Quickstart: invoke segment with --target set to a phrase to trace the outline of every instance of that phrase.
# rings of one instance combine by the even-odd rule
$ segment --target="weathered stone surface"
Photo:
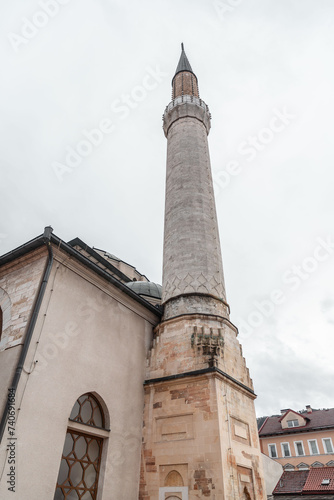
[[[163,280],[163,303],[181,295],[198,293],[212,296],[225,301],[225,292],[220,245],[213,189],[207,137],[206,120],[210,120],[207,112],[204,108],[193,103],[186,103],[174,107],[165,113],[165,129],[168,134],[166,190]],[[212,309],[208,308],[206,313],[212,313]]]
[[[23,257],[13,264],[9,264],[2,267],[0,273],[0,303],[4,316],[3,333],[2,331],[0,346],[0,352],[4,350],[22,343],[27,323],[36,294],[41,277],[42,272],[46,262],[47,252],[46,248],[34,252],[28,256]]]

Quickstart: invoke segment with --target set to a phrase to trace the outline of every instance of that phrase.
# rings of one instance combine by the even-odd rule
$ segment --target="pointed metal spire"
[[[185,44],[181,43],[181,54],[177,68],[174,76],[180,72],[184,71],[188,71],[194,74],[190,64],[184,50],[184,45]]]

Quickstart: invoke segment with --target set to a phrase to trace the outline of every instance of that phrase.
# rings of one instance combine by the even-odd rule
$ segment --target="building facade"
[[[0,499],[17,498],[21,500],[64,498],[108,498],[137,499],[142,432],[143,387],[147,354],[152,338],[152,329],[160,320],[160,310],[125,285],[130,279],[92,249],[64,243],[47,229],[45,234],[29,242],[1,259],[0,284],[1,290],[0,303],[3,314],[0,360],[1,382],[1,410],[5,418],[2,425]],[[15,420],[4,412],[7,401],[12,403]],[[15,487],[16,498],[8,487]]]
[[[316,467],[334,466],[334,409],[315,410],[308,406],[305,411],[297,412],[291,409],[283,410],[281,415],[268,417],[264,422],[259,431],[261,447],[262,452],[282,465],[285,470],[303,470]]]
[[[0,298],[1,324],[0,367],[1,401],[0,498],[11,498],[14,490],[20,500],[49,499],[195,500],[202,498],[213,500],[262,500],[266,497],[254,405],[255,393],[237,336],[238,330],[230,321],[225,289],[207,138],[211,117],[207,106],[199,96],[198,82],[182,47],[181,57],[172,83],[173,97],[164,114],[164,130],[168,143],[167,160],[165,222],[162,290],[135,269],[109,253],[90,247],[77,238],[66,244],[47,227],[42,235],[0,258]]]

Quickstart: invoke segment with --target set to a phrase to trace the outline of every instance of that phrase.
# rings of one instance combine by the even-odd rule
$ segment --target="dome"
[[[161,299],[162,293],[162,286],[158,284],[152,282],[140,281],[132,281],[128,283],[126,283],[127,286],[139,295],[144,296],[152,297],[157,299]]]

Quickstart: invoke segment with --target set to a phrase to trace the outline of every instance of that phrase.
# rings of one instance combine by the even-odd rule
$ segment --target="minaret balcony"
[[[189,117],[197,119],[204,123],[208,135],[211,125],[211,114],[208,106],[203,100],[198,97],[190,95],[183,95],[175,98],[166,106],[163,118],[163,129],[167,138],[168,131],[173,122],[179,119]]]

